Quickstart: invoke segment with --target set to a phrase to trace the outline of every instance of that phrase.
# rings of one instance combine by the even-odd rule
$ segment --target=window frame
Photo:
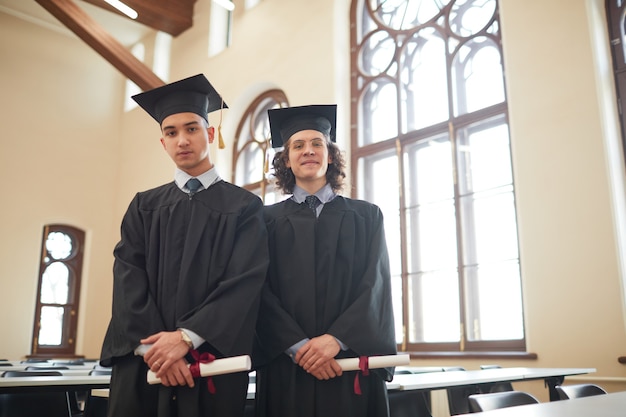
[[[28,357],[36,358],[65,357],[76,357],[76,345],[82,275],[85,241],[85,232],[73,226],[61,224],[48,224],[43,227],[36,302],[32,335],[31,353]],[[69,270],[68,283],[68,299],[66,304],[41,303],[43,278],[48,266],[56,262],[62,262]],[[63,307],[65,311],[61,329],[62,333],[60,345],[39,345],[39,337],[42,308],[48,306]],[[46,244],[49,234],[59,232],[70,236],[73,242],[71,255],[64,259],[53,259],[46,248]]]
[[[622,140],[622,146],[626,156],[626,114],[624,110],[626,94],[626,3],[622,0],[606,0],[605,5],[607,20],[608,34],[612,60],[612,68],[614,76],[617,103]],[[620,26],[624,26],[624,33],[620,30]]]
[[[273,182],[270,178],[272,148],[267,110],[279,107],[289,107],[288,100],[283,90],[277,88],[264,91],[253,100],[246,109],[241,117],[237,127],[233,146],[231,178],[235,184],[259,196],[265,203],[267,194],[279,192],[273,187]],[[258,146],[263,155],[263,161],[259,161],[264,168],[257,181],[249,182],[240,182],[237,175],[237,170],[240,164],[245,164],[244,160],[251,146]],[[263,124],[263,137],[255,137],[255,129]]]
[[[383,82],[391,82],[384,71],[379,75],[362,74],[359,69],[361,48],[360,35],[363,15],[367,12],[372,20],[368,23],[377,29],[382,27],[383,23],[372,16],[370,0],[352,0],[350,9],[351,77],[351,160],[352,196],[356,198],[359,190],[364,189],[364,185],[360,183],[360,162],[378,155],[395,153],[398,168],[397,179],[400,187],[398,208],[400,212],[399,226],[402,293],[402,307],[403,341],[399,346],[399,350],[418,352],[425,355],[454,354],[479,355],[498,352],[502,355],[526,355],[526,333],[522,318],[523,338],[514,340],[487,340],[476,341],[468,340],[466,326],[466,295],[463,270],[464,266],[461,237],[462,219],[461,203],[458,178],[455,178],[454,205],[458,240],[457,261],[460,301],[460,342],[444,343],[409,343],[406,325],[410,321],[408,288],[410,275],[408,271],[407,226],[407,202],[404,196],[406,191],[404,151],[408,146],[418,143],[420,138],[432,137],[436,134],[447,134],[452,147],[456,177],[458,175],[459,163],[456,159],[457,138],[456,131],[477,122],[486,120],[492,117],[503,116],[508,127],[508,107],[505,94],[503,102],[458,115],[452,108],[453,99],[448,100],[450,108],[448,120],[415,130],[407,129],[406,133],[402,133],[400,117],[397,118],[397,136],[376,142],[368,143],[360,143],[360,129],[369,124],[362,121],[369,115],[362,115],[360,104],[367,90],[363,86],[380,77]],[[396,43],[396,48],[400,49],[399,40],[405,40],[420,29],[402,30],[385,26],[384,29]],[[498,4],[496,0],[496,10],[488,28],[496,21],[500,29]],[[452,61],[450,52],[446,49],[447,71],[451,71]],[[399,66],[399,58],[396,54],[388,67]],[[441,9],[447,14],[455,2],[451,1]],[[502,53],[499,29],[495,38],[501,55]],[[448,78],[448,96],[452,94],[451,74]],[[449,28],[444,36],[454,36]],[[363,36],[364,42],[375,29]],[[521,267],[517,256],[521,276]]]

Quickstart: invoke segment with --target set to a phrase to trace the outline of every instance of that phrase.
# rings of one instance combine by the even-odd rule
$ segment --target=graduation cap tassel
[[[221,131],[221,126],[222,125],[218,126],[218,143],[219,149],[224,149],[225,147],[224,141],[223,138]]]
[[[220,107],[220,119],[218,127],[218,143],[219,149],[224,149],[225,147],[224,141],[223,138],[221,131],[222,120],[223,110],[224,101],[222,97],[222,103]]]
[[[269,167],[270,151],[269,153],[270,145],[270,141],[268,138],[266,141],[265,159],[264,169],[264,173],[267,174],[269,171]]]

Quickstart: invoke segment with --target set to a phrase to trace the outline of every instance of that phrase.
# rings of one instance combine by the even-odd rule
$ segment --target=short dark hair
[[[331,161],[328,165],[326,176],[327,183],[331,186],[332,190],[336,193],[340,192],[343,188],[343,181],[346,177],[345,170],[345,161],[341,151],[338,146],[326,137],[326,144],[328,148],[329,156]],[[287,162],[289,158],[289,143],[287,143],[283,151],[277,152],[273,159],[274,175],[276,179],[276,186],[282,190],[283,194],[292,194],[296,184],[296,180],[291,168],[287,167]]]

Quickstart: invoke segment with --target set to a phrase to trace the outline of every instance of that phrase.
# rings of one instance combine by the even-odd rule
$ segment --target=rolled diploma
[[[200,375],[204,377],[239,372],[251,370],[251,361],[250,356],[246,355],[217,359],[209,363],[199,363]],[[150,384],[158,384],[162,382],[153,371],[149,370],[147,374],[147,382]]]
[[[394,355],[372,356],[368,357],[368,369],[391,367],[409,365],[410,361],[410,357],[409,354],[397,354],[399,355]],[[337,362],[341,367],[342,371],[347,371],[360,370],[359,363],[360,362],[359,358],[347,358],[343,359],[338,359]]]

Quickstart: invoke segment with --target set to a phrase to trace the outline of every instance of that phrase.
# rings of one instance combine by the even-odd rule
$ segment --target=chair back
[[[2,373],[2,377],[22,377],[45,376],[62,376],[62,373],[59,371],[46,370],[38,371],[32,370],[34,371],[28,371],[26,370],[22,371],[14,370],[10,370]]]
[[[390,415],[396,417],[431,417],[430,409],[431,405],[430,392],[426,391],[409,390],[405,391],[399,390],[389,390],[388,396]]]
[[[510,391],[506,392],[501,392],[480,394],[470,395],[468,399],[471,412],[479,412],[492,410],[522,405],[538,403],[538,400],[533,396],[531,394],[520,391]]]
[[[408,374],[412,374],[412,372],[410,370],[406,369],[399,370],[397,369],[395,370],[394,371],[394,375]]]
[[[69,370],[69,367],[65,366],[27,366],[26,365],[25,370],[30,371],[32,370],[37,371],[42,371],[53,370],[51,371],[58,370]]]
[[[65,392],[47,392],[35,391],[37,392],[0,393],[0,417],[39,417],[43,416],[50,417],[71,417],[71,410],[69,393]],[[2,373],[2,377],[62,376],[61,372],[57,371],[19,371],[11,370]]]
[[[54,360],[53,365],[58,366],[58,365],[62,366],[71,365],[85,365],[85,360],[83,359],[72,359],[74,360],[59,361],[55,361]]]
[[[480,387],[481,394],[483,393],[513,391],[514,389],[510,382],[497,382],[499,383],[486,384]],[[480,365],[480,370],[491,369],[501,369],[501,366],[496,364],[490,364],[488,365]]]
[[[110,369],[92,369],[89,373],[89,375],[112,375],[112,370]]]
[[[593,384],[578,384],[574,385],[559,385],[555,387],[555,388],[558,393],[560,400],[568,400],[566,399],[585,397],[605,394],[607,393],[604,389],[597,385]]]
[[[468,400],[469,396],[480,392],[478,387],[474,385],[469,385],[467,386],[463,386],[446,389],[449,413],[452,416],[460,414],[466,414],[470,412]],[[444,367],[442,368],[444,372],[455,371],[465,371],[465,368],[457,366],[452,367]]]

